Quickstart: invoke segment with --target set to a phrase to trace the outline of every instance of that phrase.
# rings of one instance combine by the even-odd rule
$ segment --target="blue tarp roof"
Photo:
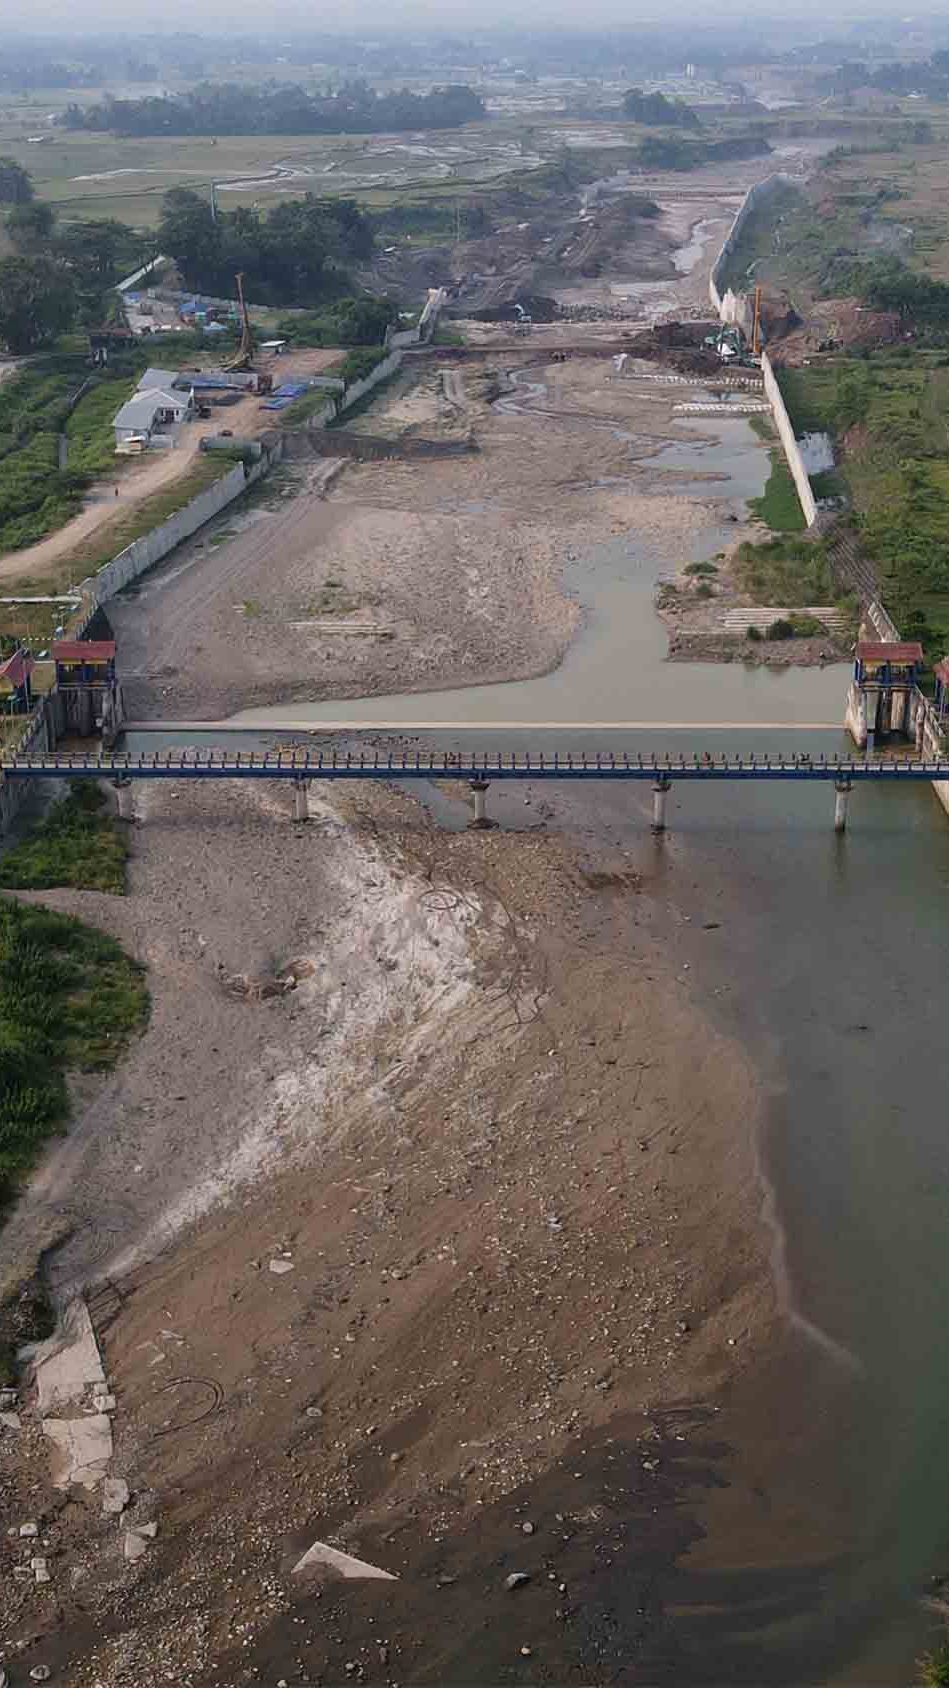
[[[292,396],[287,396],[282,398],[273,398],[264,402],[261,407],[269,411],[278,411],[287,407],[292,401]]]
[[[309,390],[308,383],[301,381],[291,381],[283,383],[273,391],[273,398],[293,398],[301,396]]]

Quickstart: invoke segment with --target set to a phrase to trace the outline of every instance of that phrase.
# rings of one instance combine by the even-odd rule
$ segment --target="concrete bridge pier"
[[[469,785],[473,799],[473,815],[468,828],[475,830],[487,830],[492,828],[497,824],[486,815],[486,796],[489,786],[489,782],[484,780],[470,780]]]
[[[129,777],[118,776],[112,781],[116,794],[116,809],[118,818],[123,820],[130,821],[134,818],[132,788],[132,781]]]
[[[294,811],[294,820],[298,822],[305,822],[309,820],[308,782],[302,777],[298,776],[293,779]]]
[[[850,795],[853,788],[851,780],[842,779],[835,782],[835,804],[834,827],[836,833],[841,834],[846,831]]]
[[[653,809],[652,830],[658,834],[666,831],[666,817],[668,796],[673,782],[667,777],[659,777],[653,787]]]

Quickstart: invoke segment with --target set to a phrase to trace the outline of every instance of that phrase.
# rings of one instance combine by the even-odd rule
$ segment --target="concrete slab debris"
[[[31,1559],[30,1563],[36,1584],[44,1584],[51,1581],[46,1558],[42,1556],[36,1556]]]
[[[127,1483],[123,1478],[107,1477],[103,1480],[102,1491],[102,1511],[107,1514],[120,1514],[129,1503],[130,1491]]]
[[[292,1261],[285,1259],[275,1259],[270,1259],[269,1266],[270,1272],[276,1275],[282,1275],[291,1272],[294,1268]]]
[[[144,1524],[135,1526],[127,1530],[124,1539],[124,1555],[128,1561],[133,1562],[142,1557],[147,1550],[148,1544],[157,1535],[158,1525],[154,1520]]]
[[[43,1422],[43,1431],[56,1446],[59,1456],[53,1482],[56,1487],[65,1489],[76,1483],[88,1489],[94,1489],[106,1473],[113,1449],[111,1421],[106,1414],[96,1414],[84,1418],[66,1419],[46,1418]]]
[[[19,1536],[22,1538],[34,1538],[38,1536],[39,1530],[37,1523],[33,1521],[28,1521],[23,1523],[19,1527]]]
[[[363,1561],[321,1542],[316,1542],[293,1567],[293,1575],[322,1566],[338,1573],[342,1578],[350,1580],[400,1580],[394,1574]]]
[[[37,1388],[37,1405],[42,1416],[54,1411],[66,1404],[79,1401],[88,1389],[97,1385],[104,1390],[106,1380],[93,1328],[85,1302],[79,1297],[67,1306],[54,1336],[36,1346],[32,1356]]]
[[[9,1430],[15,1431],[21,1429],[21,1420],[19,1414],[14,1411],[0,1411],[0,1426]]]

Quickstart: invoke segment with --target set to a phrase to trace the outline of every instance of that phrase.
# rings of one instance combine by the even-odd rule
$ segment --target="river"
[[[680,1616],[688,1660],[680,1682],[908,1683],[929,1627],[919,1597],[944,1560],[949,1532],[949,1348],[944,1340],[944,1309],[949,1303],[949,1143],[942,1108],[949,1084],[942,990],[949,944],[949,823],[929,789],[860,788],[852,801],[852,828],[842,841],[831,830],[831,795],[823,785],[679,788],[659,857],[644,827],[647,794],[606,786],[553,798],[554,820],[612,837],[668,876],[670,896],[698,934],[713,890],[721,940],[696,947],[697,976],[725,1023],[747,1045],[770,1099],[761,1150],[763,1186],[773,1202],[776,1268],[787,1286],[789,1319],[782,1349],[743,1373],[726,1400],[719,1428],[736,1453],[728,1484],[702,1504],[706,1540],[685,1558]],[[771,670],[665,662],[666,632],[651,609],[655,578],[670,563],[631,534],[600,546],[567,567],[566,585],[585,607],[585,625],[556,671],[523,682],[245,713],[248,728],[293,722],[313,728],[342,716],[356,724],[442,722],[439,741],[461,744],[468,732],[508,747],[537,741],[537,734],[502,730],[501,722],[562,723],[556,742],[578,748],[604,744],[604,733],[577,728],[580,722],[653,722],[621,737],[633,749],[756,747],[774,745],[832,752],[847,746],[838,729],[846,686],[843,668]],[[729,472],[728,483],[684,488],[741,502],[762,487],[768,461],[747,423],[716,418],[711,446],[674,448],[672,467]],[[710,555],[726,535],[727,501],[694,540],[694,557]],[[491,795],[508,822],[526,823],[521,797]],[[675,732],[674,721],[709,725]]]
[[[760,1147],[763,1199],[773,1227],[775,1266],[788,1313],[783,1341],[742,1368],[715,1424],[724,1446],[723,1483],[698,1502],[706,1537],[684,1557],[674,1615],[683,1650],[670,1683],[893,1684],[910,1682],[931,1626],[919,1600],[949,1549],[949,1347],[944,1340],[944,1309],[949,1303],[949,1139],[942,1112],[949,1081],[942,988],[949,945],[949,822],[928,787],[857,788],[845,838],[832,832],[832,792],[823,784],[680,787],[672,794],[669,836],[656,844],[646,826],[648,791],[604,785],[573,791],[544,789],[553,824],[623,844],[674,906],[691,958],[697,996],[748,1049],[768,1100]],[[426,737],[455,746],[473,734],[480,748],[537,746],[538,729],[507,729],[502,723],[547,723],[559,747],[709,748],[841,750],[846,668],[783,670],[666,662],[666,632],[653,611],[654,580],[674,563],[631,533],[596,547],[567,566],[566,585],[585,608],[583,627],[558,668],[539,678],[489,686],[246,712],[234,722],[265,739],[278,726],[317,729],[341,718],[366,727],[385,722],[405,733],[434,722]],[[702,427],[712,443],[686,442],[659,456],[655,466],[728,475],[725,482],[687,481],[682,492],[721,501],[692,539],[694,558],[713,554],[733,530],[727,522],[764,483],[768,458],[745,420],[715,417]],[[511,789],[490,794],[505,824],[536,824],[536,794]],[[459,808],[424,793],[452,825],[463,820]],[[577,723],[641,723],[618,734]],[[715,932],[702,921],[714,901]]]

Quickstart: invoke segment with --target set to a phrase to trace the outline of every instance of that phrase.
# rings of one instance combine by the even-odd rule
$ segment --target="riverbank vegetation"
[[[133,1036],[146,1025],[149,1001],[142,971],[110,937],[74,919],[47,909],[0,898],[0,1215],[9,1207],[21,1182],[50,1136],[64,1127],[70,1110],[67,1076],[70,1071],[107,1071],[114,1066]]]
[[[832,604],[839,595],[834,585],[825,547],[821,543],[802,538],[777,537],[763,544],[745,543],[736,550],[731,570],[741,590],[758,603],[795,607]]]
[[[82,506],[82,495],[94,476],[112,465],[114,447],[112,417],[134,389],[134,376],[123,374],[93,377],[86,393],[81,390],[90,379],[89,366],[82,357],[67,355],[46,359],[0,385],[0,552],[9,552],[32,544],[70,519]],[[65,467],[61,467],[59,435],[65,435]]]
[[[94,781],[73,781],[69,795],[55,803],[42,820],[32,827],[24,839],[0,856],[0,889],[45,889],[65,886],[123,894],[126,888],[126,865],[128,853],[126,830],[106,810],[106,795]]]
[[[881,349],[862,358],[837,358],[823,365],[779,371],[780,385],[797,434],[823,428],[836,439],[839,476],[846,488],[859,545],[876,572],[882,600],[904,635],[921,639],[930,661],[943,655],[949,641],[949,530],[945,514],[949,497],[949,356],[905,346]]]
[[[775,533],[799,532],[804,530],[807,525],[793,480],[783,453],[778,447],[770,451],[770,472],[763,494],[748,501],[751,512]]]

